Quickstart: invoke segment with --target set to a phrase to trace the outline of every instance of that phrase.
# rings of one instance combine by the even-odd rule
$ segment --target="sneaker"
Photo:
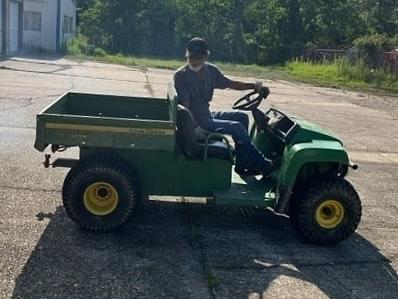
[[[239,174],[241,176],[250,176],[263,175],[263,177],[267,177],[268,176],[279,166],[280,162],[280,158],[278,158],[271,160],[267,160],[266,164],[262,169],[250,168],[244,168],[236,167],[235,165],[235,172]]]
[[[243,177],[249,176],[253,176],[260,175],[263,173],[259,170],[252,169],[240,168],[239,168],[235,167],[235,169],[234,169],[236,173]]]
[[[269,160],[269,162],[261,171],[261,175],[262,173],[263,177],[268,177],[280,164],[280,160],[278,157],[277,159]]]

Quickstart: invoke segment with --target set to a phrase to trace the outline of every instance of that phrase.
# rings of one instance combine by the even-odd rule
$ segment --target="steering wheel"
[[[237,110],[251,111],[257,108],[263,100],[267,98],[268,94],[268,93],[263,91],[257,92],[258,91],[254,91],[247,94],[238,100],[233,104],[232,109]]]

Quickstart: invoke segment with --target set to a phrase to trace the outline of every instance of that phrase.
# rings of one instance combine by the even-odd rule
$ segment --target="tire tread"
[[[307,188],[301,188],[293,198],[289,212],[293,226],[299,234],[305,241],[318,245],[333,245],[348,238],[357,228],[361,218],[362,210],[360,199],[357,193],[351,184],[346,179],[335,177],[329,178],[322,178],[312,182],[311,187]],[[322,199],[333,197],[334,195],[339,198],[341,197],[345,203],[344,206],[347,214],[343,224],[342,224],[332,231],[327,231],[315,226],[313,219],[314,208]]]
[[[76,223],[84,230],[94,232],[109,232],[118,229],[128,222],[135,210],[141,196],[140,184],[138,179],[134,172],[129,168],[127,163],[118,157],[116,157],[109,155],[95,155],[82,160],[79,164],[70,170],[64,181],[62,192],[63,204],[67,213],[71,219]],[[88,176],[97,174],[96,173],[106,174],[115,177],[119,177],[121,181],[127,188],[127,195],[129,199],[127,210],[120,219],[110,224],[98,226],[87,223],[78,215],[73,202],[74,195],[78,184]]]

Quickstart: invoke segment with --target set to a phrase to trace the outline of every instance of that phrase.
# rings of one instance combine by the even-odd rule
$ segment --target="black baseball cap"
[[[195,37],[190,40],[187,45],[186,57],[203,58],[201,57],[207,56],[210,54],[207,43],[203,38]]]

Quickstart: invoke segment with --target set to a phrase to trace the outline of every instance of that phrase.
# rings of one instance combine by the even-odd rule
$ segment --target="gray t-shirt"
[[[201,127],[206,128],[209,121],[211,121],[211,115],[209,107],[209,104],[212,99],[215,88],[221,89],[230,88],[231,80],[224,76],[220,70],[214,65],[207,62],[199,72],[194,72],[190,70],[188,65],[186,65],[177,70],[174,76],[174,82],[177,93],[178,99],[180,103],[185,102],[189,102],[189,108],[196,121]]]

